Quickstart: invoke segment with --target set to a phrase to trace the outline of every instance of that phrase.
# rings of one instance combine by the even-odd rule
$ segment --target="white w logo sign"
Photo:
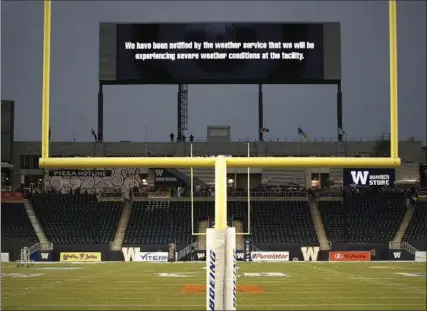
[[[317,261],[320,248],[318,247],[301,247],[301,251],[304,259],[304,261]]]
[[[368,174],[369,176],[369,171],[351,171],[351,175],[353,180],[353,183],[356,184],[366,185],[367,184]]]
[[[133,176],[139,173],[140,171],[140,169],[138,168],[129,168],[127,171],[127,175],[129,176]]]
[[[131,247],[127,248],[128,247],[124,247],[123,249],[122,247],[122,251],[124,259],[125,262],[134,261],[138,261],[138,257],[140,253],[140,248],[138,247],[134,247],[136,248]]]
[[[157,177],[162,177],[163,175],[163,170],[161,169],[157,169],[156,168],[155,173]]]
[[[47,253],[41,253],[41,259],[43,260],[47,260],[49,256],[49,254]]]

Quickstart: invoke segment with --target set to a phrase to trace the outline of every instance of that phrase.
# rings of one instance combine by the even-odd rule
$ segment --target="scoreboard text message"
[[[115,34],[116,53],[115,58],[115,80],[120,83],[173,84],[186,83],[196,84],[209,83],[216,84],[239,83],[292,83],[300,81],[317,81],[340,78],[340,66],[336,67],[336,61],[340,62],[339,23],[333,23],[338,30],[335,43],[325,47],[325,38],[332,43],[330,31],[321,23],[304,24],[300,23],[285,24],[263,23],[197,23],[184,24],[115,24],[116,28],[104,33]],[[106,61],[113,53],[107,53],[102,57],[103,50],[101,44],[100,80],[112,80],[111,70],[102,70],[101,65],[107,66]],[[325,57],[330,57],[335,54],[334,66],[328,66],[329,60],[325,61]],[[110,72],[109,77],[103,77],[101,72]],[[109,41],[105,37],[99,40],[104,42]],[[103,32],[101,26],[101,37]]]

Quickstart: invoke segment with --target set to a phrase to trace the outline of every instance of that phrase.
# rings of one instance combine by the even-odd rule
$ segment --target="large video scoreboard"
[[[242,83],[255,84],[318,83],[341,80],[341,64],[340,23],[330,23],[166,23],[162,24],[100,23],[100,55],[99,80],[110,83],[125,84],[234,84]]]

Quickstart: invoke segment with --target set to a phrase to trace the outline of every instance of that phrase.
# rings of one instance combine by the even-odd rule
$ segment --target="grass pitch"
[[[31,268],[18,268],[12,263],[2,264],[2,278],[1,282],[2,310],[205,310],[205,294],[202,287],[205,283],[205,263],[149,263],[143,262],[107,263],[85,264],[70,263],[38,264]],[[239,263],[238,276],[239,290],[237,304],[237,310],[426,310],[426,264],[413,262],[341,263],[319,262],[288,262],[286,263]]]

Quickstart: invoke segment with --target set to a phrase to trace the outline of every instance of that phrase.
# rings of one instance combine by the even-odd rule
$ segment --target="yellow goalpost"
[[[303,158],[295,157],[222,157],[213,158],[183,157],[164,158],[140,157],[94,157],[53,158],[49,157],[49,135],[50,85],[51,0],[44,0],[44,33],[43,76],[42,125],[42,155],[39,161],[40,167],[45,168],[106,168],[149,167],[182,168],[206,168],[215,167],[215,174],[221,174],[222,178],[215,177],[215,188],[220,189],[226,187],[226,168],[281,168],[285,167],[300,168],[341,168],[345,167],[352,168],[370,167],[375,168],[395,168],[401,166],[401,161],[398,155],[398,125],[397,76],[396,2],[396,0],[389,0],[390,78],[390,134],[391,158],[339,157],[307,157]],[[217,211],[215,225],[222,228],[226,227],[227,223],[226,216],[226,189],[224,195],[218,196],[216,190],[216,200],[221,200],[221,208]]]
[[[389,37],[390,75],[390,145],[391,150],[389,158],[335,157],[235,157],[216,156],[216,158],[188,157],[157,158],[153,157],[102,157],[50,158],[49,153],[49,128],[50,86],[51,10],[52,0],[44,0],[43,90],[42,113],[42,155],[39,162],[41,168],[117,168],[140,167],[189,168],[215,168],[215,227],[215,231],[220,233],[227,230],[227,167],[234,168],[359,168],[397,168],[402,164],[398,154],[398,111],[397,88],[397,47],[396,24],[396,0],[389,0]],[[236,302],[235,274],[233,288],[229,289],[228,285],[219,284],[219,277],[211,279],[215,272],[215,264],[219,268],[220,264],[227,264],[231,257],[221,257],[224,262],[220,262],[219,250],[216,254],[216,249],[227,247],[225,242],[220,240],[228,237],[217,235],[218,244],[213,242],[210,252],[206,254],[208,264],[207,275],[207,310],[235,310]],[[218,288],[213,291],[221,291],[229,302],[219,303],[217,298],[211,295],[210,287],[216,279]],[[233,263],[229,268],[235,273],[235,256]],[[232,291],[229,297],[224,292]]]

